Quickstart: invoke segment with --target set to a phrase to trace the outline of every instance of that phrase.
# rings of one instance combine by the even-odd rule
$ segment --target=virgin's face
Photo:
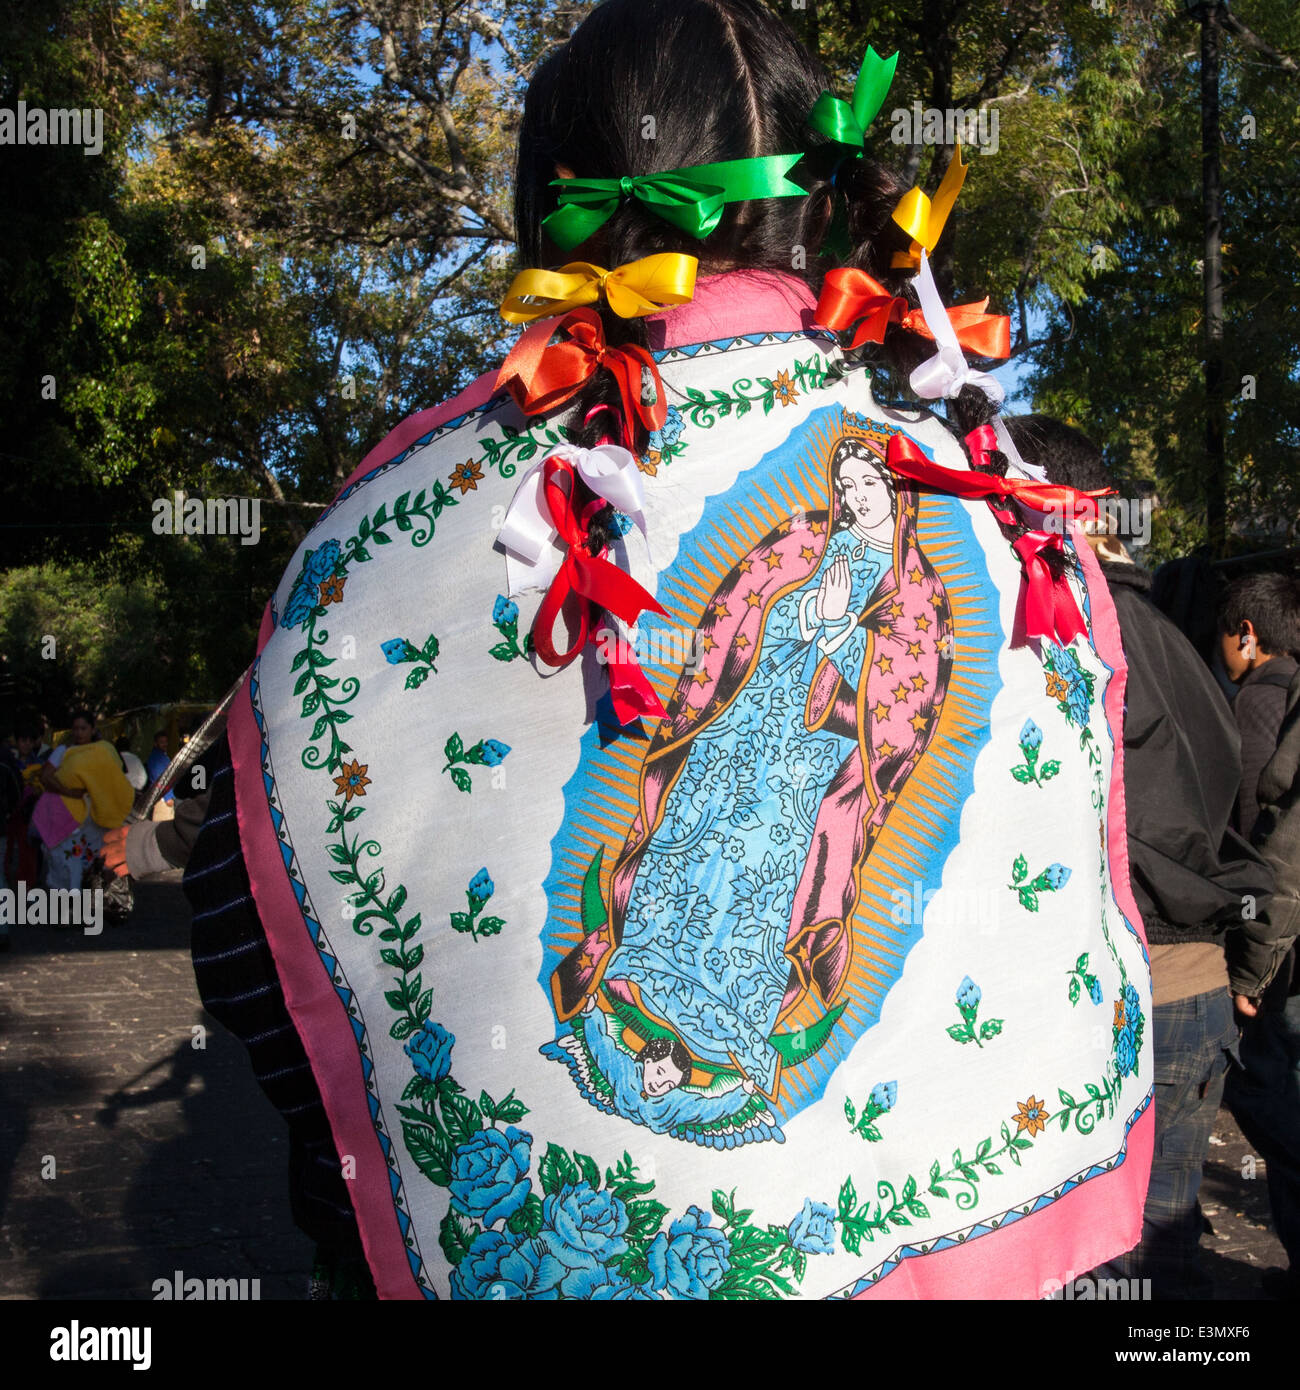
[[[845,505],[859,529],[873,530],[887,523],[892,513],[890,488],[878,469],[866,460],[851,458],[845,460],[839,470],[838,486]]]

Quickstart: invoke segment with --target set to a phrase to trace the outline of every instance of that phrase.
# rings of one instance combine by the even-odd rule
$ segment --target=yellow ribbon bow
[[[966,177],[968,166],[962,162],[959,143],[932,203],[919,187],[914,187],[901,199],[891,215],[893,221],[913,238],[908,252],[895,252],[890,263],[893,268],[919,269],[922,249],[932,254]]]
[[[517,275],[500,307],[501,316],[510,323],[525,324],[595,303],[603,294],[612,312],[623,318],[641,317],[692,300],[698,259],[681,253],[660,253],[624,264],[610,271],[584,261],[568,264],[555,271],[528,268]]]

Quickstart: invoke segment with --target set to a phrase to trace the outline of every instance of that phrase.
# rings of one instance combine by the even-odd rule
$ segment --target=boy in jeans
[[[1198,1201],[1203,1165],[1237,1035],[1232,996],[1262,992],[1282,956],[1265,913],[1245,919],[1243,902],[1264,902],[1273,879],[1257,854],[1230,826],[1240,780],[1239,740],[1230,710],[1212,674],[1182,633],[1147,599],[1151,576],[1133,561],[1115,519],[1100,518],[1084,528],[1113,598],[1129,672],[1125,695],[1124,771],[1131,884],[1149,943],[1153,990],[1155,1144],[1141,1242],[1133,1251],[1092,1272],[1098,1279],[1149,1279],[1156,1300],[1208,1298],[1213,1290],[1197,1259],[1202,1223]],[[1052,418],[1034,415],[1006,421],[1021,456],[1045,470],[1050,481],[1088,490],[1113,485],[1099,448],[1082,433]],[[1239,942],[1231,975],[1225,959],[1225,942]]]
[[[1238,826],[1273,868],[1276,884],[1267,909],[1273,925],[1293,938],[1300,930],[1300,673],[1293,651],[1300,649],[1300,583],[1278,574],[1253,574],[1230,586],[1220,612],[1221,649],[1225,666],[1239,688],[1233,708],[1241,735],[1243,778],[1237,805]],[[1295,947],[1262,999],[1236,999],[1245,1020],[1240,1047],[1241,1068],[1232,1068],[1224,1096],[1250,1142],[1265,1158],[1274,1225],[1289,1257],[1290,1270],[1265,1276],[1266,1291],[1291,1299],[1300,1293],[1300,1045],[1300,979]]]

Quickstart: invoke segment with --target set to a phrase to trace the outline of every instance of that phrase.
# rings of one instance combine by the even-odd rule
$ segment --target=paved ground
[[[152,1298],[152,1283],[180,1269],[187,1278],[260,1278],[262,1298],[304,1298],[312,1250],[290,1219],[285,1172],[287,1145],[283,1123],[255,1085],[242,1048],[201,1011],[187,951],[189,913],[176,876],[137,887],[137,911],[130,925],[93,938],[43,927],[13,927],[13,949],[0,960],[0,1298]],[[1258,1299],[1260,1272],[1286,1263],[1269,1225],[1263,1161],[1250,1165],[1251,1151],[1228,1114],[1222,1112],[1211,1151],[1203,1200],[1212,1229],[1202,1244],[1221,1299]],[[193,1047],[195,1024],[206,1028],[205,1048]]]
[[[291,1221],[287,1194],[287,1138],[284,1124],[252,1079],[246,1053],[199,1005],[188,953],[189,911],[177,875],[137,887],[137,911],[129,925],[90,939],[76,930],[13,926],[13,949],[0,957],[0,1082],[5,1097],[0,1133],[0,1298],[152,1298],[152,1282],[181,1269],[186,1277],[260,1278],[262,1298],[302,1298],[313,1250]],[[207,1030],[202,1051],[192,1045],[196,1023]],[[53,1159],[54,1177],[41,1174]]]

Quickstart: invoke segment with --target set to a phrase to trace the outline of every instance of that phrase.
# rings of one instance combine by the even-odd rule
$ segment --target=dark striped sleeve
[[[233,772],[225,734],[214,749],[208,811],[185,872],[184,887],[193,911],[191,950],[199,994],[207,1011],[239,1039],[247,1049],[258,1085],[285,1119],[290,1131],[290,1188],[295,1223],[319,1244],[347,1253],[361,1253],[356,1221],[318,1088],[300,1038],[290,1016],[263,927],[254,903],[237,827]]]

